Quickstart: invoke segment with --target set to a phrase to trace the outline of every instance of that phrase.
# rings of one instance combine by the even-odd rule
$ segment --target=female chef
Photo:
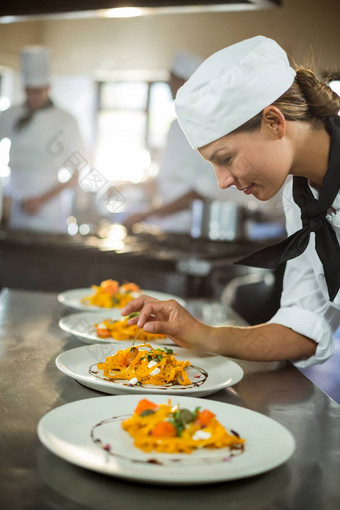
[[[10,228],[55,232],[65,232],[67,227],[66,219],[71,213],[71,196],[63,191],[75,184],[76,175],[66,183],[58,182],[58,173],[68,159],[76,152],[80,154],[84,153],[83,144],[76,120],[68,113],[55,107],[49,97],[49,85],[50,81],[48,53],[45,48],[33,46],[24,48],[21,52],[21,66],[27,101],[23,105],[11,107],[0,115],[0,140],[6,136],[11,140],[10,157],[11,178],[9,186],[4,191],[4,195],[10,198],[11,205],[8,222]]]
[[[333,334],[340,324],[340,119],[337,114],[340,109],[340,98],[326,85],[319,82],[311,71],[301,68],[294,70],[290,67],[286,54],[274,40],[258,36],[226,48],[209,57],[178,92],[176,100],[176,110],[181,126],[192,146],[198,150],[202,157],[213,164],[220,188],[236,186],[238,190],[261,200],[270,200],[286,182],[283,192],[288,238],[278,244],[264,249],[243,259],[241,263],[262,267],[273,268],[287,261],[280,309],[268,323],[250,327],[211,327],[198,321],[175,301],[159,301],[143,296],[129,303],[123,310],[124,314],[140,311],[139,316],[129,321],[149,332],[167,334],[180,345],[247,360],[292,360],[300,367],[322,362],[332,355],[334,343]]]

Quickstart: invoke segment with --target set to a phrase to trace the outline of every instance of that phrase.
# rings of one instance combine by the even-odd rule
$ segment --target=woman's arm
[[[155,300],[146,296],[142,296],[129,303],[122,311],[123,316],[139,310],[139,315],[128,322],[132,324],[136,324],[148,332],[166,334],[178,344],[185,347],[201,351],[224,355],[240,359],[260,361],[276,361],[288,359],[295,360],[311,356],[315,353],[316,343],[308,338],[284,326],[277,324],[265,324],[249,327],[212,327],[200,322],[174,300],[164,301]]]
[[[210,337],[210,341],[216,354],[221,354],[240,359],[262,361],[297,360],[310,357],[315,353],[316,343],[312,340],[286,327],[279,324],[264,324],[248,327],[225,327],[213,328]]]

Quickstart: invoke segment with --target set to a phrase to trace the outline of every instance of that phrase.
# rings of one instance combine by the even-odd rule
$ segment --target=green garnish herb
[[[157,355],[158,360],[161,361],[163,356],[161,355]]]
[[[184,427],[182,423],[176,419],[176,414],[175,412],[169,420],[171,424],[175,427],[177,433],[176,435],[180,437],[181,436],[184,429]]]
[[[195,418],[193,413],[190,410],[186,409],[183,409],[179,410],[179,417],[182,423],[185,425],[193,422]]]
[[[128,315],[128,319],[131,319],[139,315],[140,312],[133,312]]]
[[[150,415],[155,413],[155,411],[150,409],[146,409],[140,413],[140,416],[143,417]]]
[[[183,431],[187,425],[193,422],[196,418],[199,407],[197,408],[196,408],[194,412],[189,411],[191,410],[185,409],[178,409],[173,413],[172,414],[170,418],[170,421],[174,427],[175,427],[177,432],[177,436],[181,436]]]
[[[195,421],[198,415],[198,413],[201,407],[199,406],[197,406],[194,411],[193,415],[194,417],[193,421]]]

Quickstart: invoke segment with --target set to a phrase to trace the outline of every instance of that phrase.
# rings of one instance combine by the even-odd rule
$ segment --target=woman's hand
[[[186,310],[174,300],[160,301],[144,295],[128,303],[121,313],[127,315],[139,312],[137,316],[130,319],[127,324],[134,324],[148,332],[165,334],[178,344],[182,346],[204,352],[214,353],[244,360],[265,361],[297,360],[307,358],[315,354],[316,342],[280,324],[269,323],[248,327],[227,326],[211,327],[204,324],[195,318]]]
[[[207,351],[209,350],[209,333],[212,328],[202,323],[195,318],[184,308],[174,300],[160,301],[145,295],[144,295],[128,303],[121,313],[125,316],[134,313],[139,312],[138,316],[131,318],[128,322],[129,325],[135,324],[147,332],[164,334],[170,337],[176,343],[184,347]]]

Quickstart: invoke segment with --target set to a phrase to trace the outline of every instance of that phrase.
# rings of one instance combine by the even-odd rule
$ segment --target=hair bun
[[[333,115],[337,115],[340,109],[340,98],[327,84],[322,82],[317,79],[313,71],[300,66],[296,71],[296,76],[295,80],[301,89],[309,108],[311,116],[318,119],[324,119]]]

